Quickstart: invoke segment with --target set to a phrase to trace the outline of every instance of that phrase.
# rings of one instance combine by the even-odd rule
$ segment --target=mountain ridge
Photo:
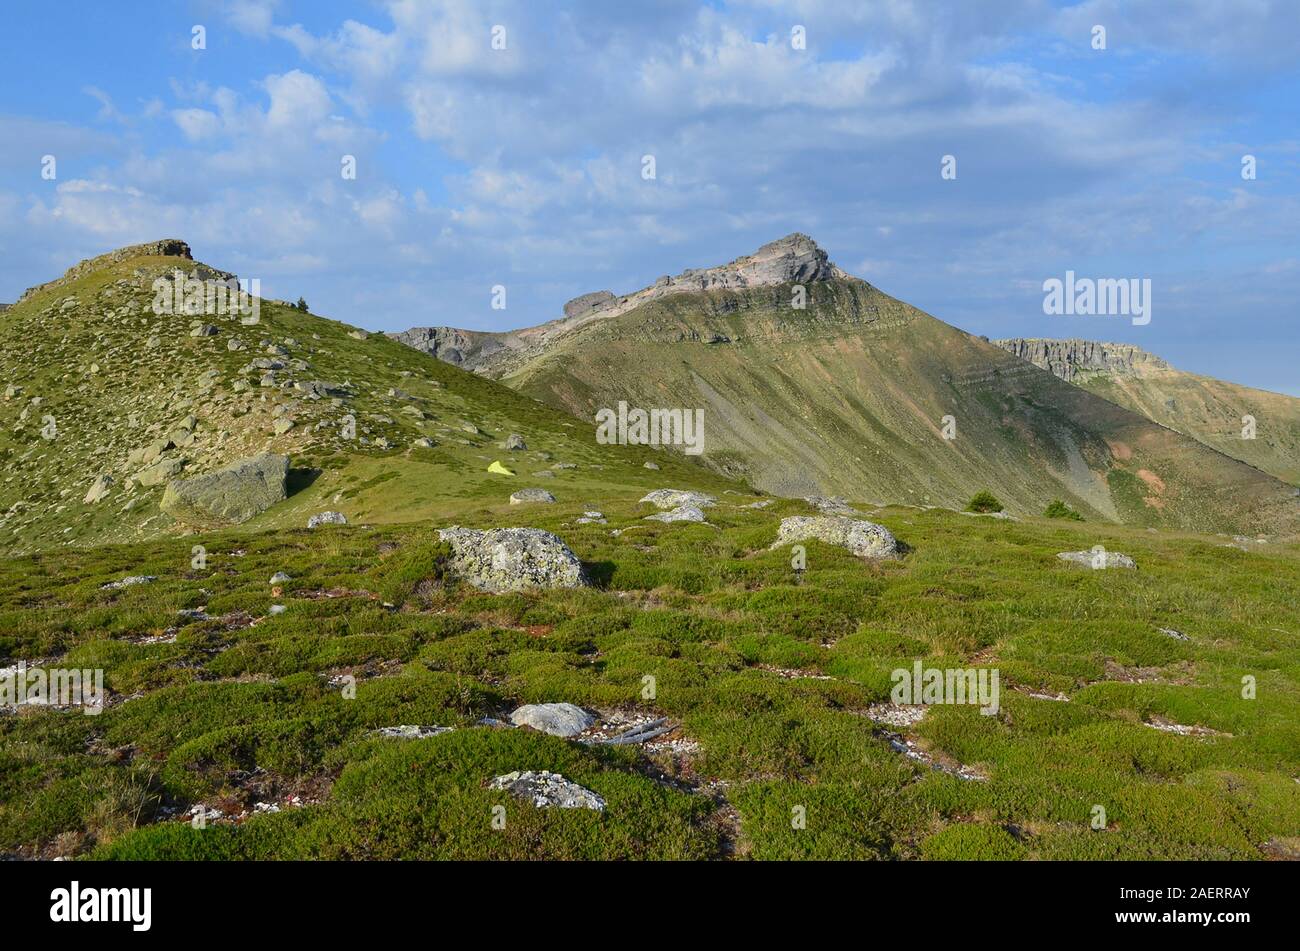
[[[454,339],[460,364],[582,418],[614,405],[701,407],[706,410],[709,466],[778,495],[832,495],[959,507],[980,488],[999,488],[1013,513],[1035,514],[1054,498],[1063,498],[1093,518],[1199,530],[1295,530],[1294,488],[1217,449],[1070,383],[836,269],[813,240],[797,233],[763,247],[786,246],[766,280],[718,286],[707,280],[666,293],[639,292],[584,312],[581,318],[493,335],[442,328],[414,329],[394,337],[439,356]],[[807,306],[797,307],[791,262],[801,252],[821,262],[803,288]],[[956,438],[942,434],[951,416]]]

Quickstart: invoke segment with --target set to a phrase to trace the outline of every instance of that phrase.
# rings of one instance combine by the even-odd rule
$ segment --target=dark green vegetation
[[[967,511],[978,513],[991,513],[1003,511],[1004,507],[1000,500],[990,492],[986,490],[981,490],[972,497],[967,506]]]
[[[1046,508],[1043,513],[1045,518],[1067,519],[1077,521],[1083,521],[1082,516],[1060,500],[1053,500]]]
[[[588,502],[557,490],[560,502],[503,517],[482,506],[460,513],[467,525],[527,524],[557,532],[583,559],[597,586],[584,590],[488,596],[455,583],[431,527],[387,525],[233,533],[41,554],[0,562],[0,657],[104,668],[113,699],[103,715],[29,709],[0,716],[0,850],[23,856],[78,855],[105,858],[990,858],[1262,858],[1300,850],[1300,545],[1229,548],[1212,539],[1064,522],[969,519],[951,511],[889,508],[874,515],[911,548],[904,559],[872,564],[812,541],[799,579],[785,549],[769,550],[780,516],[810,511],[799,501],[746,510],[744,495],[725,495],[705,525],[649,523],[633,502],[602,503],[609,525],[572,523]],[[934,666],[998,667],[1002,689],[999,715],[983,717],[974,706],[936,706],[907,736],[939,762],[985,776],[969,781],[900,756],[864,711],[889,697],[892,670],[919,658]],[[535,733],[474,724],[542,700],[654,713],[681,725],[667,748],[592,747]],[[485,786],[494,776],[519,769],[550,769],[602,795],[607,811],[538,809]],[[294,794],[306,805],[193,830],[179,815],[195,802],[235,815]],[[1133,555],[1139,571],[1091,571],[1059,562],[1054,553],[1097,545]],[[420,741],[373,738],[369,730],[399,724],[455,726],[456,731]],[[155,582],[107,592],[99,586],[127,575],[157,575]],[[276,598],[267,581],[276,570],[293,575]],[[190,566],[194,541],[207,545],[207,567]],[[1256,678],[1257,699],[1242,699],[1242,676]],[[494,805],[506,806],[505,829],[491,827]],[[1105,831],[1090,828],[1096,805],[1106,812]],[[355,699],[345,697],[342,676],[356,677]],[[1202,728],[1200,736],[1167,732],[1171,725]],[[204,606],[206,620],[178,615]]]

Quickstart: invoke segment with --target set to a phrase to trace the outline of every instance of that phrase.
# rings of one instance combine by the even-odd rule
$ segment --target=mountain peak
[[[20,302],[45,289],[69,283],[89,273],[135,257],[150,256],[173,257],[193,261],[190,247],[184,240],[173,238],[166,238],[154,241],[125,246],[94,257],[83,260],[69,269],[62,278],[29,288],[19,299]]]
[[[738,258],[727,264],[704,269],[688,269],[670,283],[694,285],[690,288],[702,290],[757,286],[827,280],[848,276],[830,261],[827,254],[809,235],[795,232],[763,245],[753,253]]]

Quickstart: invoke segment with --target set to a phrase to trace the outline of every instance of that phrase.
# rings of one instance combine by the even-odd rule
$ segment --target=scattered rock
[[[509,451],[519,451],[528,449],[526,443],[521,435],[517,434],[510,434],[505,441],[504,448]]]
[[[1106,569],[1115,568],[1136,569],[1136,564],[1132,558],[1122,553],[1106,551],[1098,548],[1091,551],[1061,552],[1057,554],[1058,559],[1093,569]]]
[[[701,509],[693,505],[682,505],[668,511],[646,516],[646,520],[655,520],[667,523],[684,521],[702,523],[707,519]]]
[[[557,500],[550,492],[539,488],[527,488],[516,491],[509,498],[510,504],[533,503],[553,503]]]
[[[595,793],[566,779],[561,775],[545,771],[517,771],[494,778],[489,785],[490,789],[505,790],[518,797],[532,802],[537,807],[581,808],[604,811],[606,802]]]
[[[271,576],[269,583],[272,585],[281,585],[293,579],[291,577],[287,572],[279,571]]]
[[[1188,636],[1174,629],[1166,628],[1158,628],[1158,631],[1162,634],[1177,640],[1184,641],[1191,640]]]
[[[95,480],[83,499],[83,504],[93,504],[97,503],[107,496],[109,489],[114,483],[112,476],[102,472]]]
[[[648,461],[643,464],[643,467],[649,470],[658,471],[660,470],[660,466],[656,463],[652,461]]]
[[[321,525],[344,525],[348,524],[345,514],[335,511],[326,511],[314,515],[309,518],[307,525],[308,529],[313,529]]]
[[[184,466],[184,460],[177,458],[167,458],[159,461],[143,470],[136,473],[133,477],[137,483],[145,487],[153,487],[159,485],[176,476],[181,472]],[[167,496],[165,492],[164,501]]]
[[[507,528],[484,531],[455,526],[439,530],[440,539],[449,543],[453,550],[452,566],[457,575],[473,586],[494,593],[541,588],[573,588],[585,585],[581,564],[575,554],[555,535],[538,529],[526,528]]]
[[[823,514],[834,515],[855,515],[860,514],[848,504],[846,500],[840,497],[822,497],[814,496],[803,499]]]
[[[560,737],[571,737],[582,733],[596,722],[596,718],[579,707],[568,703],[545,703],[543,704],[530,704],[519,707],[510,716],[511,722],[516,726],[528,726],[541,732]]]
[[[157,580],[157,576],[129,576],[117,581],[106,583],[100,586],[100,590],[116,590],[140,584],[151,583]]]
[[[642,503],[650,503],[661,509],[672,509],[684,506],[693,506],[697,508],[707,507],[716,504],[716,498],[705,494],[683,490],[665,489],[652,491],[638,501]]]
[[[428,726],[420,725],[400,725],[384,727],[371,731],[371,735],[385,738],[406,739],[426,739],[452,732],[453,728],[433,725]]]
[[[228,467],[184,480],[174,480],[168,484],[161,503],[162,510],[183,522],[201,527],[242,523],[285,499],[289,460],[287,456],[268,453],[240,461]]]
[[[845,548],[858,557],[867,558],[885,558],[898,554],[897,540],[887,529],[869,521],[841,516],[795,516],[782,519],[778,532],[778,540],[770,547],[774,548],[800,541],[814,539]]]

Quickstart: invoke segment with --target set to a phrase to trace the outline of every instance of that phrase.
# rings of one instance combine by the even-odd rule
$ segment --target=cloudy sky
[[[266,297],[306,297],[314,311],[377,330],[436,324],[499,330],[557,317],[565,300],[592,289],[635,290],[661,274],[724,262],[796,229],[812,235],[841,267],[963,329],[992,336],[1076,336],[1136,342],[1188,369],[1300,396],[1300,15],[1287,0],[1090,0],[1068,3],[1045,0],[569,0],[122,0],[8,0],[0,51],[0,302],[88,256],[125,244],[172,235],[189,240],[198,259],[260,280]],[[1152,279],[1152,322],[1143,327],[1122,318],[1045,316],[1042,282],[1070,270],[1087,277]],[[507,286],[507,310],[490,308],[495,284]],[[941,177],[944,155],[956,158],[956,179]],[[355,156],[356,179],[342,177],[343,155]],[[1256,178],[1242,178],[1244,155],[1255,156]],[[644,155],[655,156],[655,179],[642,178]],[[55,156],[55,178],[42,177],[44,156]],[[1093,48],[1096,26],[1105,27],[1105,49]]]

